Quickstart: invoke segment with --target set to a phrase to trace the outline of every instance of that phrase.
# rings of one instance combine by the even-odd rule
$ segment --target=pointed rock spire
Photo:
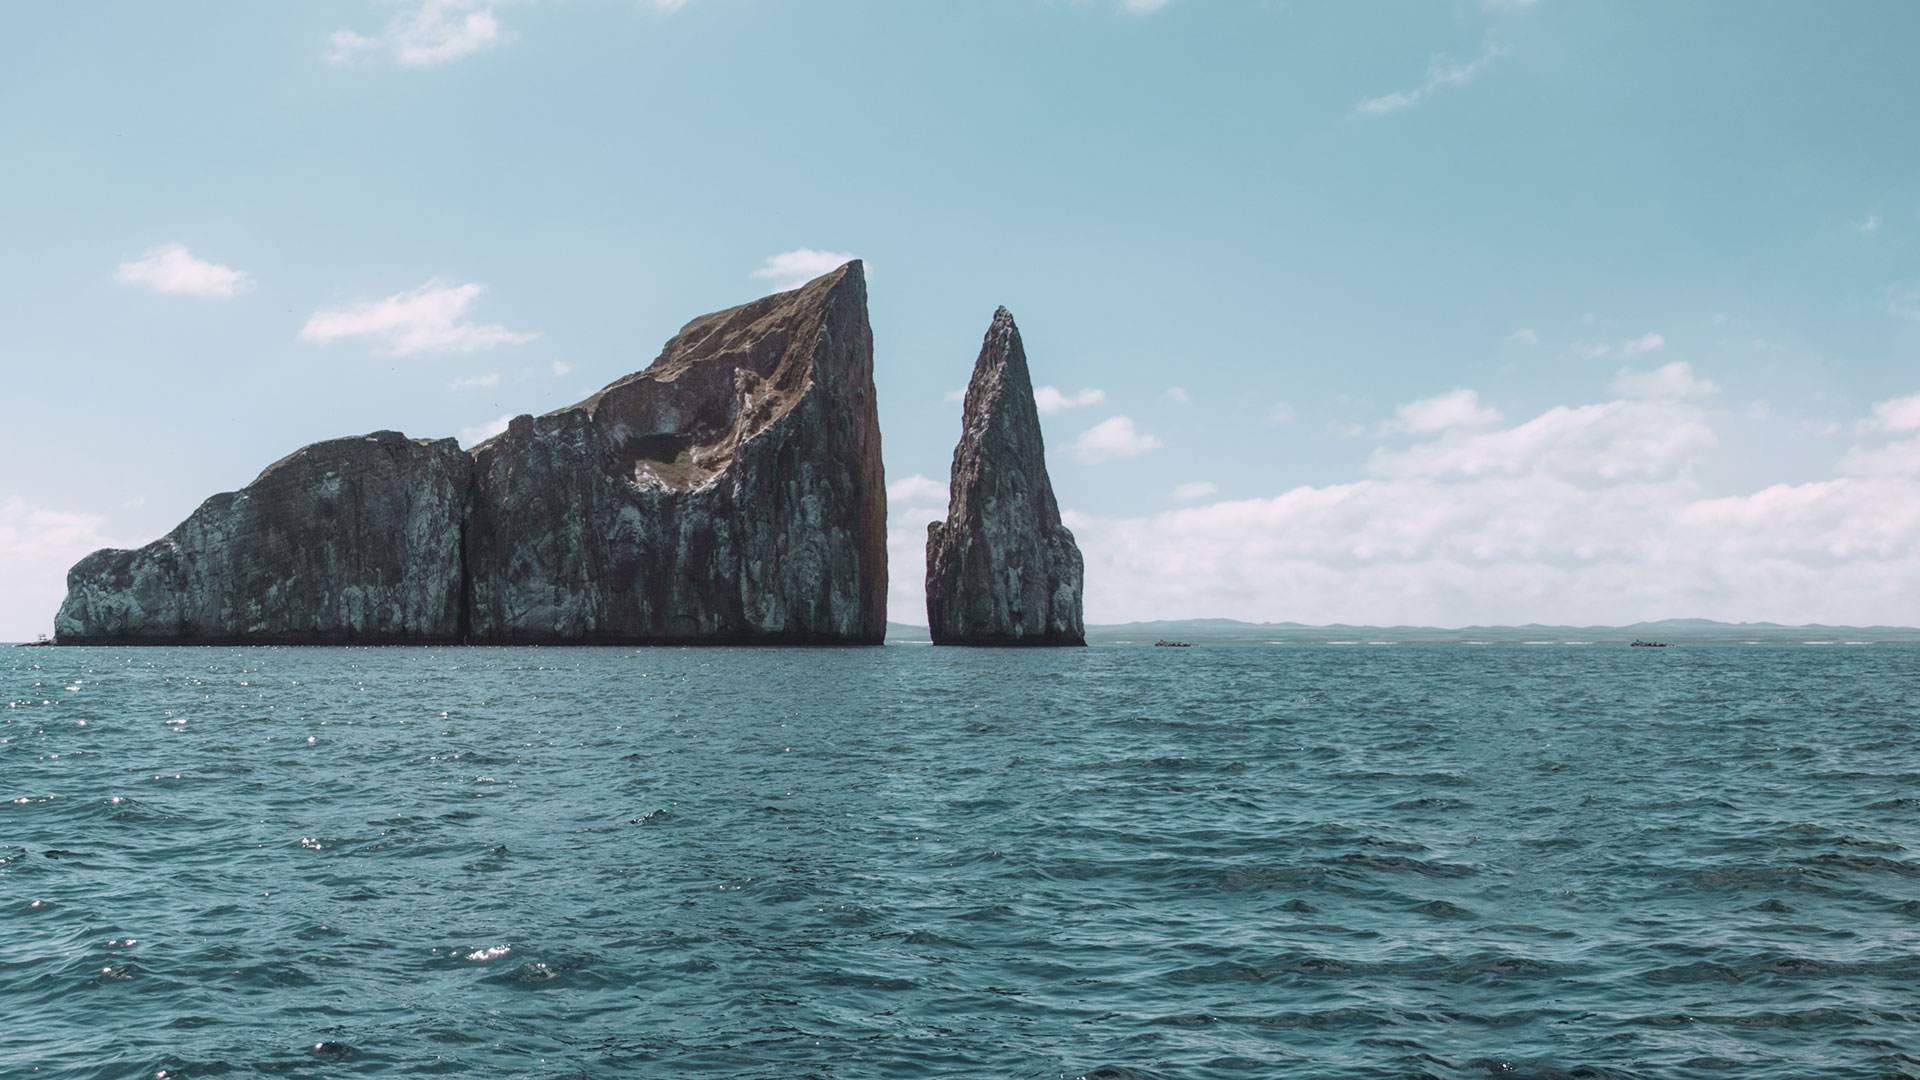
[[[952,458],[948,519],[928,524],[926,596],[931,637],[935,644],[976,645],[1083,645],[1082,595],[1083,559],[1070,531],[1063,526],[1047,472],[1039,417],[1022,342],[1012,316],[1003,306],[997,310],[978,357],[965,400],[962,435]]]

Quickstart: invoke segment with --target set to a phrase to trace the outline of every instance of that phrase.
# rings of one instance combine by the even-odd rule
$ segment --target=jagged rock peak
[[[56,639],[63,644],[116,643],[184,644],[435,643],[458,641],[462,635],[462,528],[469,500],[471,461],[454,439],[412,440],[397,432],[384,431],[309,445],[270,466],[242,490],[212,496],[167,536],[137,550],[102,549],[81,560],[68,574],[68,596],[56,618]]]
[[[926,595],[931,638],[936,645],[1083,645],[1082,592],[1084,561],[1070,531],[1063,525],[1047,472],[1039,416],[1022,341],[1010,311],[1000,306],[988,330],[966,394],[961,437],[952,457],[948,517],[928,525]]]

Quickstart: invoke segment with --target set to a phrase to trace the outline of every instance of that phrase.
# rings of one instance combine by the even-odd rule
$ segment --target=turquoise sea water
[[[1893,1077],[1920,1074],[1920,647],[1336,645],[1062,650],[376,649],[7,649],[0,674],[0,1075],[49,1077],[464,1075],[559,1077]]]

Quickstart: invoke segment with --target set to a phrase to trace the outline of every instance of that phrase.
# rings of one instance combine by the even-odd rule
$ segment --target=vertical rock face
[[[1083,645],[1082,595],[1083,559],[1070,531],[1062,523],[1045,465],[1043,440],[1024,350],[1011,314],[1003,307],[997,311],[985,339],[965,399],[962,437],[953,455],[948,520],[928,525],[926,595],[931,636],[934,644],[977,645]]]
[[[213,496],[169,535],[138,550],[102,550],[86,557],[68,573],[69,594],[55,620],[59,643],[427,643],[457,641],[462,633],[462,527],[469,499],[471,461],[454,440],[424,441],[385,431],[310,445],[268,468],[244,490]]]
[[[469,456],[451,439],[425,443],[390,432],[315,444],[268,468],[250,487],[210,499],[167,537],[136,551],[98,551],[74,566],[55,630],[61,643],[805,643],[878,644],[884,637],[886,592],[885,495],[863,271],[857,261],[795,290],[689,322],[649,369],[621,380],[580,404],[537,418],[524,415]]]
[[[885,495],[863,267],[855,261],[805,286],[688,323],[648,369],[614,383],[580,404],[539,417],[517,417],[505,433],[477,449],[475,496],[467,543],[473,642],[878,644],[884,637],[886,588]]]

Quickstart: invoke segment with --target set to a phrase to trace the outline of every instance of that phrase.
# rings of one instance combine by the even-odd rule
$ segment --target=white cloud
[[[670,14],[679,10],[686,5],[687,0],[646,0],[648,5],[661,12]]]
[[[1859,231],[1865,233],[1877,232],[1881,226],[1881,221],[1877,214],[1869,214],[1864,220],[1855,224],[1855,228]]]
[[[1160,395],[1160,399],[1177,404],[1190,404],[1191,398],[1187,390],[1181,387],[1176,386],[1169,388]]]
[[[512,415],[504,415],[481,424],[464,427],[460,430],[458,438],[461,445],[468,449],[504,432],[512,419]]]
[[[1042,415],[1053,415],[1071,408],[1083,407],[1104,402],[1106,398],[1104,391],[1096,388],[1086,388],[1076,394],[1066,395],[1052,385],[1038,387],[1034,392],[1036,407]]]
[[[1541,340],[1538,334],[1531,329],[1522,328],[1509,335],[1506,341],[1527,345],[1539,345]]]
[[[100,548],[130,546],[102,533],[107,520],[100,515],[60,511],[31,505],[17,496],[0,500],[0,599],[0,641],[23,641],[52,632],[54,615],[66,595],[66,572],[83,557]]]
[[[1891,313],[1908,318],[1920,320],[1920,282],[1909,281],[1890,286],[1884,292],[1886,306]]]
[[[760,268],[752,272],[750,277],[770,282],[769,292],[779,292],[794,289],[857,258],[854,254],[802,248],[768,257]]]
[[[554,360],[551,364],[551,369],[554,377],[563,377],[571,373],[575,370],[574,366],[568,363],[558,360]]]
[[[1414,89],[1392,93],[1364,100],[1356,108],[1357,112],[1369,115],[1381,115],[1411,107],[1442,88],[1467,84],[1492,61],[1505,54],[1506,49],[1491,42],[1486,42],[1478,58],[1459,65],[1442,55],[1435,55],[1429,61],[1427,81]]]
[[[1621,355],[1629,357],[1665,348],[1666,342],[1662,334],[1650,332],[1640,337],[1624,342],[1621,347]]]
[[[1172,493],[1174,498],[1182,500],[1190,500],[1208,497],[1218,493],[1218,485],[1209,481],[1195,481],[1181,484],[1175,487]]]
[[[1142,455],[1160,447],[1162,442],[1154,435],[1137,432],[1130,417],[1116,416],[1100,423],[1082,433],[1073,444],[1073,453],[1080,463],[1090,465]]]
[[[1172,0],[1121,0],[1121,7],[1128,12],[1136,14],[1148,14],[1166,6]]]
[[[1579,342],[1573,346],[1574,353],[1584,359],[1597,359],[1606,355],[1612,351],[1611,346],[1601,343]]]
[[[943,397],[944,401],[950,403],[963,403],[965,399],[967,391],[967,387],[962,387],[957,389],[948,391]]]
[[[1717,444],[1709,412],[1686,400],[1614,400],[1558,407],[1511,427],[1470,435],[1450,430],[1431,444],[1401,453],[1376,452],[1361,479],[1129,518],[1069,517],[1087,561],[1088,622],[1196,616],[1376,624],[1621,623],[1674,616],[1863,624],[1912,622],[1911,597],[1920,591],[1920,434],[1855,447],[1832,478],[1729,495],[1707,496],[1693,477],[1694,465]],[[1885,430],[1920,431],[1920,405],[1896,398],[1873,408]]]
[[[1689,363],[1676,360],[1651,371],[1639,371],[1629,367],[1620,370],[1610,385],[1613,392],[1624,397],[1661,400],[1676,400],[1693,397],[1711,396],[1720,390],[1714,381],[1696,378]]]
[[[1866,429],[1892,432],[1901,432],[1920,428],[1920,393],[1876,403],[1872,407],[1871,416],[1862,424]]]
[[[1295,408],[1292,403],[1285,401],[1280,401],[1271,406],[1268,412],[1267,418],[1270,425],[1277,425],[1291,422],[1296,416]]]
[[[892,481],[887,486],[887,495],[890,503],[938,503],[944,507],[949,497],[949,485],[918,474]]]
[[[251,288],[253,283],[248,273],[195,258],[184,245],[168,244],[154,249],[139,259],[120,262],[115,274],[115,281],[139,286],[158,292],[227,299]]]
[[[482,375],[461,377],[453,380],[451,384],[452,388],[458,390],[489,388],[496,387],[500,384],[501,378],[500,374],[496,372]]]
[[[382,355],[401,356],[424,352],[472,352],[506,344],[519,344],[535,339],[536,334],[517,333],[497,324],[487,325],[467,321],[468,309],[485,288],[478,284],[453,285],[438,281],[430,281],[416,289],[377,301],[361,302],[344,308],[314,313],[299,334],[301,340],[322,344],[353,338],[370,339]]]
[[[382,31],[372,38],[344,28],[329,36],[328,61],[343,65],[381,57],[406,67],[430,67],[494,47],[508,38],[494,13],[499,0],[418,0],[396,12]]]
[[[1493,407],[1480,405],[1476,390],[1457,388],[1444,394],[1400,405],[1396,409],[1396,417],[1388,426],[1388,430],[1416,434],[1429,434],[1453,428],[1481,427],[1498,422],[1502,415]]]

